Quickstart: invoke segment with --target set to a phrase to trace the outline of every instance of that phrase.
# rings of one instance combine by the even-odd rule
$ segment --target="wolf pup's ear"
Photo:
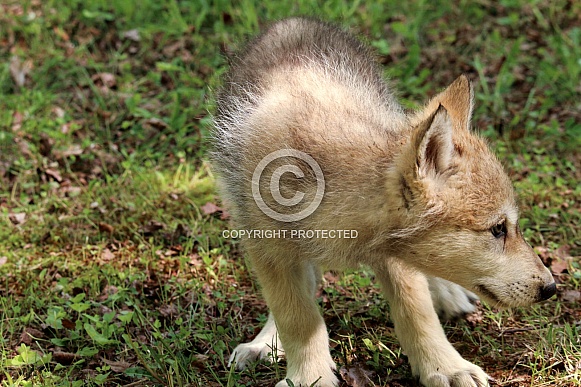
[[[465,129],[469,129],[473,110],[473,103],[474,93],[472,84],[466,75],[461,75],[447,88],[433,99],[430,103],[430,105],[434,104],[433,109],[437,106],[436,104],[442,105],[447,110],[449,115],[457,128]]]
[[[435,179],[444,175],[451,165],[454,152],[454,145],[452,137],[453,131],[453,123],[448,111],[443,105],[440,105],[436,111],[426,120],[419,127],[415,141],[417,178],[430,178]]]

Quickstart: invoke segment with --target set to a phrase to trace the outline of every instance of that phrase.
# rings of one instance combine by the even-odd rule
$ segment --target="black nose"
[[[545,286],[540,289],[540,300],[546,300],[552,297],[556,292],[556,284],[553,282],[552,284],[548,285]]]

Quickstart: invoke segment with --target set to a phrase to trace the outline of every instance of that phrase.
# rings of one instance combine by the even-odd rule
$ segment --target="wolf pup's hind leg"
[[[475,307],[474,302],[478,300],[478,296],[462,287],[452,282],[436,277],[429,276],[428,279],[430,292],[432,296],[432,300],[436,311],[442,320],[447,321],[462,317],[468,314],[475,312]]]
[[[249,362],[259,359],[273,361],[277,361],[284,356],[284,351],[277,330],[274,317],[271,312],[264,327],[254,340],[249,343],[241,344],[237,346],[229,358],[228,367],[235,363],[236,369],[241,370],[245,369]]]
[[[276,387],[288,387],[286,379],[291,380],[296,387],[302,386],[333,387],[338,386],[338,380],[335,375],[334,371],[336,367],[330,355],[327,330],[315,300],[315,290],[319,271],[315,266],[307,262],[287,257],[278,257],[269,259],[251,259],[253,268],[262,287],[263,293],[276,324],[274,334],[278,333],[287,361],[287,377],[278,383]],[[251,343],[239,345],[234,351],[232,360],[236,361],[237,356],[244,362],[243,356],[248,355]],[[267,323],[264,337],[273,335],[273,326],[270,319]]]

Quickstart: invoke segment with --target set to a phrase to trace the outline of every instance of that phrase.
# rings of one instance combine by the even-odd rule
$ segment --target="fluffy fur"
[[[331,25],[310,19],[293,18],[275,23],[253,41],[234,59],[218,96],[212,157],[224,200],[228,204],[237,228],[263,230],[357,230],[358,238],[280,238],[260,239],[248,238],[241,240],[271,311],[266,327],[253,342],[236,347],[230,360],[242,368],[254,358],[264,358],[274,352],[275,359],[284,352],[288,362],[287,377],[297,386],[336,386],[335,365],[329,351],[327,331],[314,298],[320,267],[339,269],[367,265],[373,268],[390,304],[390,317],[414,373],[425,386],[487,386],[487,376],[479,367],[463,359],[446,339],[435,310],[448,317],[471,310],[472,291],[493,304],[504,307],[527,305],[549,297],[555,292],[552,276],[524,240],[518,228],[518,213],[511,184],[501,165],[483,141],[469,129],[473,105],[473,88],[463,75],[418,112],[408,115],[400,106],[368,49],[351,35]],[[258,163],[268,154],[281,149],[296,149],[309,155],[321,166],[325,179],[325,194],[317,210],[305,219],[289,222],[273,220],[258,208],[252,195],[251,179]],[[314,173],[305,162],[287,156],[267,166],[259,185],[268,206],[281,214],[298,212],[314,199],[317,183]],[[283,165],[292,165],[303,177],[287,173],[280,176],[279,186],[283,197],[290,198],[297,192],[304,193],[304,200],[292,208],[281,205],[268,191],[270,176]],[[287,386],[282,380],[276,387]]]

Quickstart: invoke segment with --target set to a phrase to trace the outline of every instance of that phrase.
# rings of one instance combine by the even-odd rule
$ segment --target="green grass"
[[[226,367],[234,346],[255,336],[265,321],[268,312],[236,241],[221,238],[221,231],[230,227],[219,211],[211,214],[205,203],[221,204],[215,194],[214,179],[205,159],[212,98],[227,64],[226,57],[270,20],[292,15],[317,15],[357,31],[375,48],[388,76],[396,81],[404,106],[417,107],[464,72],[476,81],[475,127],[491,142],[510,173],[519,194],[524,235],[556,273],[559,284],[558,298],[526,310],[496,311],[484,305],[469,320],[446,324],[450,340],[466,358],[479,364],[503,386],[581,386],[579,327],[580,256],[581,138],[581,29],[578,23],[579,2],[506,0],[498,2],[439,1],[385,2],[302,1],[280,4],[251,0],[231,1],[23,1],[0,0],[0,382],[2,386],[154,385],[175,386],[271,386],[285,375],[285,364],[256,363],[242,373]],[[394,335],[387,308],[369,271],[359,271],[327,276],[318,297],[330,331],[332,354],[339,367],[365,369],[377,386],[414,386],[410,369]]]

